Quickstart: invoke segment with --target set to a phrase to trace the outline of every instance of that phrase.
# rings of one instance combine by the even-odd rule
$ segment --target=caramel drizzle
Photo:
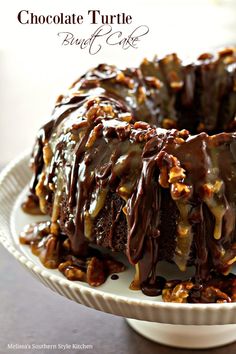
[[[173,113],[178,102],[179,93],[184,85],[185,79],[181,62],[174,55],[159,63],[144,63],[139,70],[118,71],[115,67],[102,66],[87,74],[73,85],[69,95],[60,97],[52,120],[40,132],[33,154],[34,177],[31,184],[31,191],[38,197],[42,212],[48,213],[48,201],[53,198],[52,223],[51,233],[56,234],[58,223],[63,214],[62,195],[66,206],[67,219],[65,229],[71,241],[73,251],[77,254],[86,252],[86,246],[93,236],[93,224],[97,216],[105,204],[108,191],[118,194],[127,203],[125,208],[128,228],[127,255],[131,263],[138,264],[140,280],[155,282],[160,236],[160,212],[161,208],[160,187],[169,189],[179,211],[176,234],[177,238],[176,250],[173,259],[181,270],[185,270],[193,242],[196,246],[198,256],[197,260],[198,274],[204,274],[202,259],[225,271],[234,263],[236,255],[233,246],[227,253],[224,248],[224,239],[232,239],[234,230],[232,212],[235,208],[235,199],[228,203],[222,186],[228,182],[221,177],[211,173],[215,167],[209,163],[213,160],[211,152],[215,148],[219,154],[216,167],[221,154],[221,145],[229,153],[228,147],[235,139],[234,134],[226,134],[218,143],[216,135],[215,142],[205,134],[191,138],[187,132],[165,131],[141,122],[133,124],[137,117],[151,121],[164,121],[168,111]],[[202,210],[202,199],[214,217],[215,225],[213,234],[207,235],[208,228],[204,234],[207,243],[212,245],[211,255],[202,255],[195,225],[203,223],[203,212],[199,211],[197,220],[193,220],[193,210]],[[199,153],[196,149],[191,150],[192,139],[195,139],[204,158],[204,163],[200,164],[197,180],[188,164],[187,151]],[[103,90],[100,97],[88,98],[100,85]],[[222,236],[225,214],[227,216],[228,227],[231,231]],[[51,150],[51,157],[42,153],[48,143]],[[145,71],[151,72],[153,79],[145,80]],[[181,174],[177,179],[173,179],[176,169]],[[222,67],[222,60],[214,62],[215,65]],[[163,94],[162,104],[157,93]],[[230,164],[232,180],[234,168]],[[71,125],[67,124],[67,119],[71,119]],[[212,188],[210,196],[206,193]],[[145,85],[144,92],[139,90]],[[211,175],[209,180],[208,169]]]

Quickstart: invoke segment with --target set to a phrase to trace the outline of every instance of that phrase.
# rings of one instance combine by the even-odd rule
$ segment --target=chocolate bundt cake
[[[29,197],[23,205],[23,211],[51,215],[51,221],[28,226],[20,236],[21,242],[31,245],[33,251],[48,268],[58,268],[70,280],[85,280],[90,284],[96,286],[104,282],[108,274],[124,271],[124,266],[107,255],[103,256],[94,245],[107,249],[124,252],[131,264],[135,266],[136,274],[130,288],[141,289],[148,295],[163,295],[164,301],[193,302],[227,302],[236,301],[236,279],[229,271],[236,260],[236,132],[236,49],[228,48],[213,54],[204,53],[193,63],[185,63],[173,54],[152,61],[144,60],[139,68],[120,70],[113,66],[103,64],[89,71],[72,85],[66,94],[59,96],[50,121],[40,129],[32,155],[31,163],[33,171]],[[161,260],[174,262],[183,273],[190,264],[196,267],[195,276],[185,281],[176,280],[167,281],[158,275],[158,264]]]

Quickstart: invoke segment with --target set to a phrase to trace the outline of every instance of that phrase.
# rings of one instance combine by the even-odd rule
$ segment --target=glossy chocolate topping
[[[145,59],[139,68],[119,70],[115,67],[103,64],[88,72],[73,84],[67,93],[59,97],[51,119],[39,132],[31,160],[34,173],[30,188],[31,193],[29,201],[24,204],[24,210],[34,212],[38,204],[42,213],[52,215],[48,233],[56,239],[69,238],[71,253],[76,257],[89,257],[90,244],[97,244],[113,250],[123,250],[136,269],[136,275],[131,287],[140,288],[148,295],[158,295],[165,284],[164,279],[158,276],[158,261],[163,260],[173,261],[183,272],[190,263],[196,266],[195,283],[199,285],[211,280],[213,272],[227,275],[236,259],[235,211],[236,205],[236,143],[235,124],[236,102],[236,53],[234,49],[224,49],[216,55],[202,54],[195,63],[185,64],[174,54],[150,62]]]

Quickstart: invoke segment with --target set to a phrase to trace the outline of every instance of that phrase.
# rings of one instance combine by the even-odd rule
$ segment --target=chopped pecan
[[[213,186],[209,183],[207,183],[201,186],[204,198],[211,198],[213,194]]]
[[[42,240],[38,240],[38,242],[35,242],[31,243],[31,250],[34,255],[38,256],[43,265],[48,268],[53,269],[57,268],[60,262],[59,263],[60,255],[60,240],[55,236],[51,234],[50,234],[46,237],[42,238]]]
[[[209,60],[213,58],[213,55],[210,53],[205,53],[201,54],[198,58],[198,60],[203,60],[201,61],[208,60]]]
[[[35,223],[27,225],[25,227],[21,233],[20,234],[20,241],[22,244],[26,244],[30,245],[34,243],[34,242],[38,243],[43,237],[47,236],[50,232],[50,223],[48,220],[47,222],[39,223]]]
[[[102,261],[95,257],[92,257],[92,258],[88,260],[87,267],[87,281],[89,285],[94,286],[99,286],[105,282],[106,276],[105,278],[104,266]]]
[[[36,197],[32,195],[28,195],[26,200],[22,203],[22,207],[23,211],[29,214],[36,215],[41,215],[42,213],[39,207],[39,203],[38,202],[37,197]]]
[[[223,181],[219,180],[216,180],[214,184],[210,183],[206,183],[202,185],[202,189],[203,197],[206,198],[210,198],[212,197],[214,193],[218,193],[221,189],[223,185]]]
[[[62,272],[68,280],[73,280],[73,281],[77,280],[84,281],[86,280],[86,273],[83,271],[77,266],[72,263],[74,262],[70,260],[62,263],[61,262],[58,268],[60,272]]]
[[[224,48],[218,51],[219,57],[221,57],[230,56],[234,54],[234,48],[228,48],[230,47],[226,48],[228,47]]]
[[[47,268],[57,268],[57,267],[59,263],[60,243],[59,239],[55,236],[51,234],[50,234],[45,245],[46,249],[46,251],[45,256],[43,251],[39,257],[40,259]],[[41,258],[42,256],[42,260]]]
[[[112,105],[105,105],[101,107],[103,108],[103,109],[106,114],[107,115],[113,118],[115,114],[113,109]]]
[[[184,281],[186,282],[182,282],[176,285],[172,288],[169,288],[167,284],[168,284],[168,281],[162,292],[162,297],[164,302],[169,302],[186,303],[189,295],[190,290],[192,289],[194,285],[193,283],[189,281]]]
[[[117,74],[116,78],[116,82],[117,82],[124,85],[125,86],[126,86],[131,89],[134,88],[134,83],[133,79],[129,78],[131,77],[125,76],[123,72],[121,72]]]
[[[127,112],[125,113],[119,113],[119,117],[122,121],[129,122],[127,123],[131,122],[132,118],[132,117],[131,113]]]
[[[145,102],[146,96],[146,92],[143,86],[139,86],[137,92],[137,99],[139,104],[143,104]]]
[[[169,187],[168,176],[168,171],[167,166],[164,166],[160,168],[160,172],[158,182],[159,180],[159,184],[164,188],[168,188]]]
[[[72,125],[72,131],[74,134],[76,130],[83,128],[88,126],[88,122],[87,120],[83,120],[78,123]]]
[[[141,65],[145,65],[145,66],[149,64],[149,62],[147,58],[144,58],[142,61]]]
[[[101,130],[103,127],[102,123],[99,123],[99,124],[95,126],[93,130],[91,131],[85,146],[87,147],[85,148],[89,148],[93,146],[99,135]]]
[[[183,183],[176,182],[171,185],[171,195],[174,200],[177,200],[181,198],[188,198],[191,193],[191,188]]]
[[[183,82],[176,72],[172,70],[168,74],[168,81],[169,79],[171,89],[176,92],[182,88],[184,84]]]
[[[202,301],[207,303],[222,302],[231,302],[231,298],[224,292],[220,290],[220,289],[213,286],[208,286],[204,288],[201,294],[201,299]]]
[[[171,129],[176,128],[176,121],[172,119],[168,118],[164,118],[162,122],[162,127],[165,129]]]
[[[169,172],[169,177],[168,182],[171,183],[177,182],[185,179],[186,175],[185,174],[185,170],[182,168],[178,166],[175,166],[171,168]]]
[[[119,139],[119,140],[123,140],[128,137],[131,131],[131,127],[129,123],[126,123],[126,125],[124,121],[124,125],[117,126],[116,131],[117,135]]]
[[[98,97],[94,97],[96,98],[93,98],[87,101],[87,104],[86,102],[87,109],[89,109],[95,105],[100,103],[100,99]]]
[[[218,193],[221,189],[223,185],[223,181],[221,180],[216,180],[213,186],[213,189],[214,193]]]
[[[189,131],[185,129],[183,129],[179,131],[179,136],[184,139],[187,139],[189,136]]]
[[[95,106],[91,106],[88,110],[86,114],[86,119],[87,117],[88,121],[94,121],[97,119],[95,118],[101,117],[105,117],[105,113],[103,109],[99,106],[97,105],[93,105]]]
[[[149,125],[147,122],[142,121],[138,121],[134,123],[134,128],[137,129],[141,129],[145,130],[148,129]]]
[[[163,86],[163,84],[158,78],[151,76],[153,77],[148,77],[150,76],[146,77],[145,76],[145,81],[148,85],[149,86],[154,88],[159,89]]]
[[[171,64],[172,62],[177,63],[181,62],[180,61],[178,57],[175,53],[167,55],[162,59],[162,63],[165,65]]]

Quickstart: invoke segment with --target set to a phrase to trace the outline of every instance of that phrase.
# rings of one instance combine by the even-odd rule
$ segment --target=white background
[[[25,149],[31,147],[38,129],[49,116],[56,98],[67,86],[88,69],[102,62],[106,62],[120,66],[135,66],[145,57],[151,58],[156,54],[160,55],[176,51],[181,55],[193,58],[197,53],[224,45],[236,43],[236,0],[230,0],[171,0],[121,0],[117,1],[105,0],[88,1],[74,0],[67,1],[53,0],[36,0],[26,1],[8,0],[0,3],[0,135],[0,165],[4,164]],[[129,49],[125,51],[118,47],[106,47],[94,56],[89,55],[87,50],[81,50],[76,47],[62,47],[56,33],[63,31],[71,31],[78,37],[89,37],[98,26],[89,24],[86,17],[88,9],[97,9],[106,14],[114,14],[121,12],[132,15],[133,21],[131,25],[114,27],[128,34],[136,27],[140,25],[149,25],[150,33],[142,39],[138,49]],[[17,20],[17,14],[22,8],[38,14],[57,14],[61,12],[68,14],[74,13],[84,15],[85,21],[84,25],[20,25]]]

